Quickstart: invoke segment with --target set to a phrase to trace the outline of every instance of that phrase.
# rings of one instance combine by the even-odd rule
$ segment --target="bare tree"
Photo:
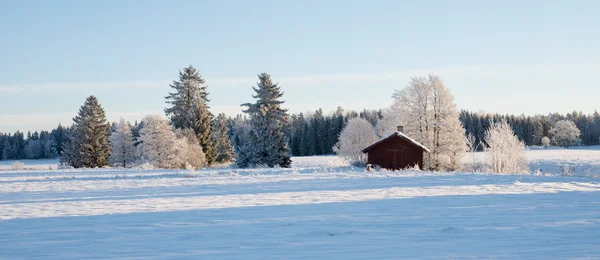
[[[471,153],[473,160],[473,166],[472,168],[473,172],[477,172],[479,171],[478,166],[477,168],[478,163],[476,159],[476,152],[479,148],[480,147],[480,143],[476,141],[476,138],[470,132],[467,136],[466,141],[467,139],[467,145],[469,149],[469,153]]]
[[[529,171],[528,166],[529,162],[525,154],[525,144],[517,138],[509,124],[505,121],[503,121],[492,125],[492,127],[485,132],[485,141],[488,145],[485,148],[491,169],[494,173],[525,173]]]
[[[432,170],[455,170],[459,168],[461,159],[467,149],[465,131],[460,121],[453,95],[444,84],[439,76],[431,75],[427,77],[413,77],[404,89],[396,91],[393,96],[394,102],[389,110],[384,110],[383,119],[377,129],[379,136],[386,132],[392,132],[397,125],[404,125],[404,133],[429,148],[431,152],[424,155],[424,168]]]
[[[340,134],[339,141],[333,148],[334,152],[351,163],[357,165],[365,164],[367,160],[367,155],[360,150],[376,141],[376,138],[373,127],[369,122],[361,118],[354,118],[349,121]]]
[[[136,150],[134,145],[134,141],[131,129],[131,125],[123,119],[121,118],[120,122],[116,124],[116,129],[109,138],[112,148],[112,150],[109,158],[109,162],[113,165],[120,165],[121,167],[125,167],[132,166],[136,159]]]

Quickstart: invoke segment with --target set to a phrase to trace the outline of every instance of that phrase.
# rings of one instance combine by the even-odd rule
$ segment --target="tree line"
[[[581,112],[574,112],[565,114],[553,113],[554,114],[529,116],[470,112],[463,109],[460,113],[460,119],[465,129],[467,135],[471,135],[475,138],[475,142],[479,143],[484,140],[485,131],[492,125],[499,122],[506,121],[519,139],[529,146],[537,146],[544,145],[542,141],[544,137],[551,136],[551,130],[557,122],[565,120],[573,122],[580,131],[580,144],[585,145],[600,145],[600,114],[597,110],[592,114],[585,114]]]
[[[600,113],[585,114],[581,112],[575,112],[564,114],[557,113],[531,116],[484,113],[460,110],[460,120],[465,128],[466,134],[474,136],[476,144],[484,140],[485,133],[493,124],[506,121],[517,137],[527,145],[544,145],[543,138],[550,135],[550,131],[555,123],[562,120],[573,121],[581,133],[580,137],[582,145],[600,145]],[[321,108],[312,113],[305,113],[291,114],[289,126],[285,130],[285,135],[290,141],[289,145],[293,156],[309,156],[334,154],[333,147],[339,140],[339,135],[350,119],[359,118],[364,119],[373,126],[377,126],[378,122],[382,119],[382,110],[346,111],[339,106],[336,111],[326,115]],[[71,127],[65,127],[59,124],[56,128],[49,131],[20,132],[0,134],[0,160],[43,159],[53,159],[61,156],[63,152],[63,146],[67,141]],[[221,133],[225,133],[236,148],[240,142],[236,130],[244,127],[248,120],[246,116],[240,114],[233,117],[228,117],[224,114],[219,114],[217,120]],[[127,122],[134,139],[139,138],[139,133],[144,123],[136,121],[132,124]],[[118,122],[112,122],[111,127],[111,133],[116,132]],[[221,155],[229,158],[231,155]],[[481,145],[477,150],[482,150]]]
[[[69,128],[59,124],[58,127],[50,131],[41,131],[29,132],[25,135],[23,132],[18,131],[13,134],[5,133],[0,135],[0,160],[42,159],[49,159],[56,158],[62,154],[63,150],[63,145],[68,137]]]

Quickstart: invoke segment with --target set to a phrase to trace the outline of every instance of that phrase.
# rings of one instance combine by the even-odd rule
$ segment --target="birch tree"
[[[109,160],[110,164],[114,165],[118,165],[125,168],[125,167],[132,166],[136,160],[136,149],[134,145],[134,141],[131,129],[131,125],[122,118],[116,125],[116,129],[109,138],[111,145],[112,149]]]
[[[358,165],[364,165],[367,161],[367,155],[360,150],[375,142],[377,138],[375,134],[373,126],[367,121],[361,118],[353,118],[355,119],[350,119],[342,131],[339,137],[339,142],[333,147],[333,151],[339,156],[350,162],[351,164]]]
[[[460,161],[467,149],[465,131],[460,121],[453,95],[438,76],[432,74],[427,77],[413,77],[404,89],[395,91],[393,95],[394,102],[390,108],[384,111],[383,118],[377,127],[378,135],[383,136],[396,130],[397,125],[404,125],[404,133],[429,148],[432,152],[424,154],[424,169],[444,171],[460,169]]]

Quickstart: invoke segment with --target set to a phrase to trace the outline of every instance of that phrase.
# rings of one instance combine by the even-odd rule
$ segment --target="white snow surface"
[[[322,156],[295,158],[292,169],[243,169],[223,168],[193,171],[171,170],[116,169],[48,170],[46,162],[25,162],[26,170],[10,170],[0,167],[0,259],[433,259],[562,259],[566,258],[599,259],[600,255],[600,185],[598,179],[578,176],[506,175],[458,173],[437,173],[416,171],[366,172],[361,168],[350,167],[337,157]],[[594,149],[528,150],[528,156],[539,153],[539,161],[544,165],[574,163],[588,167],[600,160]]]

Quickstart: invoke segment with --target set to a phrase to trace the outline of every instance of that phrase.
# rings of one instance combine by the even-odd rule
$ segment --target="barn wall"
[[[423,150],[419,147],[408,141],[398,136],[394,136],[370,148],[368,152],[368,163],[381,166],[382,168],[391,169],[404,169],[418,164],[421,169],[423,165]]]

